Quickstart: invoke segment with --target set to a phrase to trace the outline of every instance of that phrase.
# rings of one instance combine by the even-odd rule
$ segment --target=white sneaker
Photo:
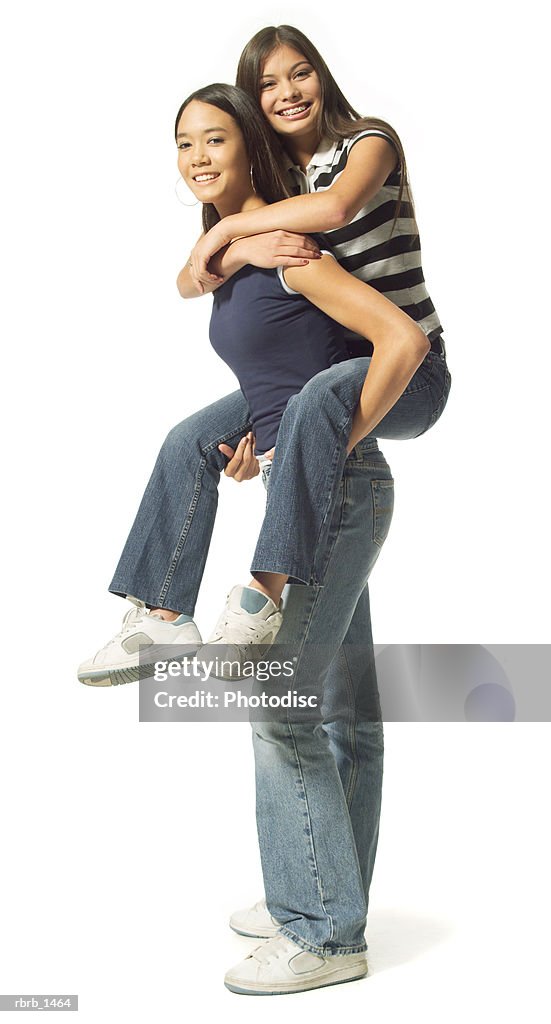
[[[136,601],[136,606],[130,609],[124,617],[122,630],[92,658],[85,661],[78,667],[78,679],[87,685],[106,686],[132,682],[147,675],[158,658],[158,653],[150,665],[140,664],[140,649],[153,645],[168,645],[175,644],[186,647],[186,655],[193,656],[202,644],[201,636],[195,624],[189,616],[181,615],[172,622],[163,620],[158,614],[148,614],[144,604]]]
[[[218,662],[225,661],[228,665],[220,667],[216,673],[216,677],[230,680],[239,678],[239,669],[245,661],[256,661],[263,656],[274,642],[283,621],[281,600],[278,608],[271,599],[254,588],[238,585],[233,587],[228,596],[225,607],[210,638],[205,642],[209,645],[222,645],[223,649],[217,657]]]
[[[261,938],[270,938],[277,934],[280,927],[279,922],[268,912],[265,899],[261,899],[251,907],[236,911],[231,915],[229,924],[232,929],[239,934],[250,937]]]
[[[355,954],[320,956],[304,949],[284,935],[279,934],[253,950],[251,954],[227,972],[224,983],[229,990],[238,994],[269,995],[292,993],[348,982],[364,977],[369,972],[365,952]]]

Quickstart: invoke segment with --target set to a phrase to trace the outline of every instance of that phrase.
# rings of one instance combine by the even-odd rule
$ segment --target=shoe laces
[[[137,606],[130,609],[124,616],[121,630],[116,635],[113,639],[108,642],[107,647],[112,645],[119,644],[122,639],[129,633],[134,631],[138,623],[142,621],[145,616],[146,611],[145,606]]]
[[[288,941],[284,935],[277,935],[266,942],[254,949],[250,955],[254,957],[259,963],[266,964],[278,959],[289,954]]]
[[[219,628],[227,638],[229,642],[233,642],[238,645],[243,644],[252,643],[261,636],[264,631],[266,620],[258,624],[247,622],[245,616],[236,611],[230,609],[226,609],[221,621]]]

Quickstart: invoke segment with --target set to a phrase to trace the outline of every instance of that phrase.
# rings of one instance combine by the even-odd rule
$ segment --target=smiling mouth
[[[288,108],[277,112],[278,116],[285,117],[291,117],[304,112],[310,108],[311,104],[312,103],[308,102]]]
[[[193,180],[198,183],[205,183],[216,180],[219,176],[218,172],[212,172],[199,174],[193,177]]]

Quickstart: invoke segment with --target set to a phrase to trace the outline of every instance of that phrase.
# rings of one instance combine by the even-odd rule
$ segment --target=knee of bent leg
[[[350,412],[356,405],[365,379],[366,369],[349,365],[352,360],[334,365],[320,372],[310,379],[289,403],[290,415],[307,419],[318,417],[321,412],[332,419],[341,420],[343,415]]]
[[[335,371],[338,367],[329,367],[328,369],[321,371],[307,381],[296,398],[296,405],[300,407],[318,407],[320,403],[326,401],[328,397],[333,393],[333,386],[335,378]]]
[[[335,397],[331,389],[329,380],[323,379],[324,370],[306,383],[299,392],[291,396],[285,409],[280,427],[281,437],[285,437],[287,432],[295,433],[303,429],[309,432],[326,419],[335,420],[339,422],[342,418],[342,405]]]
[[[199,417],[195,413],[172,427],[166,436],[161,449],[167,454],[175,454],[181,451],[201,452],[201,438]]]

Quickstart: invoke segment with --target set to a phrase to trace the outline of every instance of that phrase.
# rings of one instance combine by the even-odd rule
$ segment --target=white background
[[[192,90],[213,80],[232,81],[243,43],[263,25],[290,22],[312,36],[354,107],[393,123],[405,146],[421,232],[425,277],[444,326],[453,385],[446,412],[434,430],[413,442],[380,442],[396,479],[395,521],[371,581],[374,638],[378,643],[543,643],[548,639],[547,502],[549,336],[547,318],[547,109],[544,105],[544,37],[536,3],[443,5],[427,0],[380,5],[255,4],[251,13],[229,4],[54,2],[12,4],[2,23],[2,228],[4,480],[4,657],[1,748],[3,838],[0,911],[0,993],[79,992],[82,1022],[177,1022],[197,1013],[247,1019],[314,1013],[321,1022],[355,1010],[385,1023],[404,1017],[428,1021],[548,1019],[543,987],[549,921],[548,724],[387,726],[384,804],[368,927],[370,980],[262,1003],[230,994],[222,985],[223,972],[255,945],[228,932],[227,915],[263,895],[254,821],[253,762],[248,725],[138,724],[136,686],[96,690],[77,684],[75,667],[115,633],[126,606],[105,592],[160,444],[172,424],[237,386],[208,344],[209,298],[183,303],[174,282],[200,229],[200,211],[179,206],[173,121],[181,101]],[[218,522],[196,617],[202,631],[210,631],[230,585],[245,579],[265,497],[259,480],[239,486],[224,480]]]

